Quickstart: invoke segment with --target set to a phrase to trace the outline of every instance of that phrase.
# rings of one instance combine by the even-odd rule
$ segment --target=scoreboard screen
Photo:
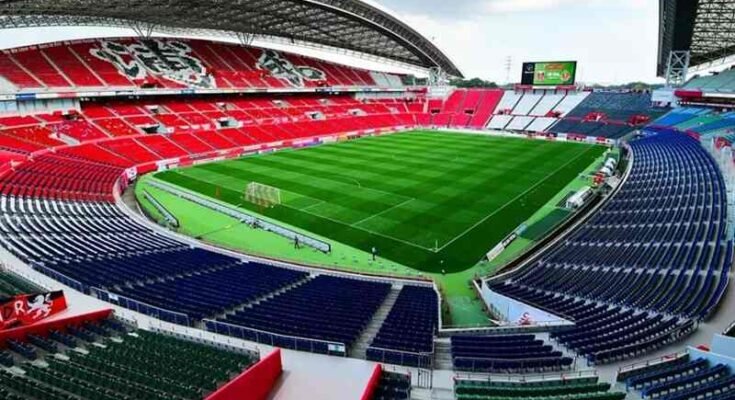
[[[556,86],[571,85],[575,84],[577,61],[566,61],[564,62],[527,62],[523,63],[521,84],[526,85],[545,86]]]

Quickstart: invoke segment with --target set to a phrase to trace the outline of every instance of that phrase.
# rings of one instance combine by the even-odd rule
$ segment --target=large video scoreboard
[[[562,62],[524,62],[522,70],[522,77],[521,84],[525,85],[544,86],[555,86],[572,85],[575,83],[577,63],[576,61],[566,61]]]

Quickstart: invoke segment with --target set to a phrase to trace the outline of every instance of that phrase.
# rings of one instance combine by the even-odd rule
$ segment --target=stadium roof
[[[248,45],[254,38],[275,39],[295,45],[316,45],[360,55],[367,55],[422,68],[439,67],[450,75],[463,76],[459,70],[448,57],[426,38],[384,9],[360,0],[31,0],[0,0],[0,28],[51,26],[94,26],[131,27],[140,32],[158,31],[168,33],[212,36],[225,35],[238,37]]]
[[[725,58],[735,53],[735,0],[660,0],[660,24],[658,68],[658,74],[662,76],[665,72],[669,54],[672,50],[689,50],[691,54],[690,66],[695,67]]]

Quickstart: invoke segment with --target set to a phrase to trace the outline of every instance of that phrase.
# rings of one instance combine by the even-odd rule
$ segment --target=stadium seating
[[[729,367],[723,364],[715,364],[702,358],[692,359],[686,354],[627,371],[624,376],[618,375],[618,381],[625,383],[627,389],[640,391],[643,398],[661,398],[679,400],[697,398],[728,399],[735,395],[735,377]]]
[[[479,380],[455,379],[455,391],[457,400],[533,399],[553,400],[623,400],[627,394],[619,392],[610,392],[611,384],[598,382],[598,377],[573,377],[551,378],[535,381],[516,381],[501,379]]]
[[[634,162],[627,181],[620,191],[591,218],[530,266],[503,279],[488,282],[493,290],[575,321],[575,328],[552,334],[555,339],[586,356],[590,362],[599,363],[630,357],[660,346],[692,330],[693,321],[706,318],[719,302],[725,288],[732,259],[732,243],[725,238],[726,198],[722,175],[705,150],[693,139],[684,135],[664,133],[631,143]]]
[[[11,273],[0,270],[0,298],[12,296],[20,294],[28,294],[41,292],[42,290],[31,283],[18,277]]]
[[[495,110],[503,95],[504,91],[496,89],[457,89],[443,102],[440,100],[436,101],[432,100],[429,104],[429,115],[425,117],[424,125],[430,125],[440,127],[465,127],[477,129],[484,128]]]
[[[526,116],[536,107],[544,96],[543,92],[525,92],[521,98],[512,110],[512,115]]]
[[[735,141],[735,113],[729,112],[719,112],[705,108],[683,107],[674,110],[662,117],[652,123],[649,129],[664,129],[697,134],[703,140],[707,140],[715,138],[721,138],[726,140],[731,143]]]
[[[276,296],[246,307],[220,319],[222,322],[247,328],[244,338],[250,340],[260,339],[256,331],[263,331],[285,336],[311,339],[342,344],[348,349],[367,325],[390,290],[390,285],[387,284],[320,275]],[[281,342],[276,336],[274,345],[283,345],[290,340],[286,338]],[[327,350],[326,342],[323,349]]]
[[[47,400],[84,398],[105,400],[120,399],[200,399],[231,379],[236,374],[250,367],[257,359],[254,353],[234,353],[200,343],[196,343],[144,331],[130,331],[117,321],[110,320],[76,322],[53,330],[26,336],[26,341],[9,340],[0,344],[0,348],[6,346],[12,351],[1,351],[0,358],[4,365],[15,365],[13,370],[0,369],[0,374],[3,384],[0,388],[0,396],[4,399],[25,399],[30,398]],[[62,352],[57,358],[51,353]],[[40,362],[30,362],[41,358]]]
[[[201,40],[120,38],[52,43],[41,47],[33,46],[3,52],[0,56],[0,76],[20,89],[56,89],[120,87],[203,88],[278,88],[291,87],[352,86],[367,87],[371,86],[402,87],[400,77],[385,73],[374,73],[293,54],[223,43],[215,43]],[[125,57],[135,60],[131,69],[125,62]]]
[[[641,125],[641,121],[646,121],[657,118],[666,111],[653,109],[651,102],[651,94],[646,92],[592,92],[585,97],[572,110],[566,110],[566,116],[549,129],[550,132],[602,137],[616,139],[624,136]]]
[[[731,68],[714,74],[698,76],[696,75],[688,81],[686,83],[683,87],[689,89],[700,89],[706,92],[731,92],[735,90],[735,70]]]
[[[438,297],[432,287],[403,286],[388,316],[367,350],[367,359],[395,364],[418,366],[420,362],[418,354],[433,354],[434,350],[433,343],[434,334],[438,328]]]
[[[650,100],[647,105],[640,100],[646,96],[641,94],[613,93],[582,91],[577,92],[552,90],[514,91],[505,91],[495,110],[495,114],[486,126],[490,129],[538,133],[542,132],[567,133],[588,136],[621,137],[639,122],[632,123],[628,120],[634,117],[648,119],[648,114],[661,114],[650,109]],[[605,117],[600,120],[586,118],[591,112]],[[617,108],[628,110],[624,112],[610,111]],[[605,111],[610,113],[609,119]]]
[[[233,260],[231,263],[190,274],[152,283],[140,283],[114,290],[116,294],[157,307],[182,313],[193,319],[201,319],[214,316],[237,306],[251,302],[305,278],[306,273],[254,263],[242,264]]]
[[[369,400],[408,400],[411,396],[411,378],[409,375],[395,372],[391,372],[383,370],[381,373],[378,385]]]
[[[546,344],[531,334],[522,334],[518,335],[466,336],[452,336],[451,341],[452,358],[455,369],[464,371],[497,373],[502,372],[541,372],[564,369],[572,366],[574,360],[568,357],[563,357],[561,352],[554,350],[552,346]]]
[[[66,199],[70,198],[95,201],[108,201],[112,199],[112,190],[115,183],[122,173],[122,169],[97,162],[83,160],[50,154],[45,154],[35,158],[33,161],[22,164],[0,182],[0,193],[9,196],[42,196],[48,198]]]
[[[184,245],[138,225],[111,204],[113,187],[128,167],[149,165],[166,158],[177,158],[266,142],[295,139],[315,135],[415,125],[415,118],[407,111],[415,104],[401,100],[379,101],[358,101],[349,97],[292,96],[286,99],[266,98],[223,97],[210,100],[181,101],[177,100],[92,103],[84,105],[80,114],[71,121],[51,115],[0,119],[0,133],[9,149],[38,153],[34,157],[6,174],[0,183],[2,214],[0,218],[0,242],[15,255],[38,270],[68,285],[106,300],[168,321],[186,324],[205,318],[211,318],[300,281],[299,286],[255,307],[224,317],[225,322],[249,327],[270,329],[277,334],[336,341],[349,346],[360,333],[387,293],[387,285],[338,279],[333,292],[319,288],[331,285],[329,277],[306,278],[305,274],[262,265],[243,264],[234,259]],[[262,325],[257,316],[269,312],[287,313],[290,308],[310,303],[314,305],[312,313],[305,313],[301,324],[285,327]],[[344,305],[334,311],[335,327],[325,327],[315,320],[323,306],[336,301]],[[356,292],[364,292],[367,302],[348,304],[336,287],[354,287]],[[164,123],[164,119],[174,134],[145,134],[138,127]],[[406,304],[404,313],[396,312],[396,324],[420,324],[410,320],[412,304]],[[430,343],[436,316],[435,311],[419,336]],[[420,304],[436,310],[436,294],[429,290],[429,301]],[[221,129],[213,122],[227,118],[236,123]],[[82,142],[71,146],[57,139],[57,135]],[[250,283],[242,287],[231,286],[230,281],[243,279]],[[313,119],[307,115],[317,111],[329,119]],[[196,285],[204,294],[182,290]],[[484,101],[481,94],[475,101],[479,104]],[[52,147],[55,152],[40,152]]]

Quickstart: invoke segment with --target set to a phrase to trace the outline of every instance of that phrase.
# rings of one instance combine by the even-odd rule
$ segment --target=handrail
[[[205,330],[212,332],[209,328],[212,323],[215,327],[214,333],[220,333],[216,328],[216,324],[228,328],[228,334],[230,329],[235,329],[243,331],[248,331],[265,335],[272,337],[278,337],[315,343],[326,344],[329,351],[333,351],[341,353],[345,356],[347,355],[347,347],[345,343],[341,342],[328,341],[291,335],[281,334],[244,326],[237,325],[212,319],[204,319],[202,320]],[[256,339],[255,341],[260,343],[274,345],[271,339],[271,343],[264,343]]]
[[[618,374],[632,371],[637,369],[654,365],[667,361],[678,359],[688,355],[688,352],[684,351],[685,352],[680,352],[662,356],[657,358],[645,361],[629,364],[618,368]]]
[[[386,348],[380,347],[369,346],[366,350],[375,350],[383,352],[383,354],[388,353],[399,354],[403,357],[408,356],[415,356],[419,360],[419,364],[415,367],[422,369],[427,369],[433,371],[434,369],[435,341],[432,341],[432,352],[413,352],[395,349]],[[420,360],[428,360],[428,365],[422,365]],[[386,362],[384,359],[382,362]]]
[[[161,318],[161,314],[168,314],[174,317],[180,318],[170,322],[175,322],[187,326],[191,326],[191,319],[187,314],[166,309],[161,307],[155,306],[139,300],[133,299],[129,297],[96,287],[90,288],[90,295],[99,299],[149,316]],[[146,308],[159,311],[157,314],[153,315],[145,310],[143,310],[139,307],[134,308],[130,307],[131,303],[146,307]],[[126,304],[124,304],[119,300],[124,299]]]
[[[455,382],[459,380],[466,381],[499,382],[510,382],[527,383],[562,380],[593,378],[598,376],[596,370],[591,369],[572,372],[562,372],[534,374],[484,374],[469,372],[460,372],[456,373],[454,378]]]
[[[89,286],[84,284],[78,280],[71,278],[64,274],[57,271],[52,268],[46,266],[39,263],[32,262],[28,264],[32,267],[31,268],[36,270],[54,279],[83,293],[87,293],[89,289]]]
[[[732,335],[735,334],[735,320],[722,334],[727,336],[728,334]]]
[[[393,349],[381,347],[369,346],[368,349],[371,349],[396,353],[399,353],[413,355],[417,355],[421,357],[433,357],[435,353],[435,344],[432,340],[432,352],[412,352],[403,350]]]

